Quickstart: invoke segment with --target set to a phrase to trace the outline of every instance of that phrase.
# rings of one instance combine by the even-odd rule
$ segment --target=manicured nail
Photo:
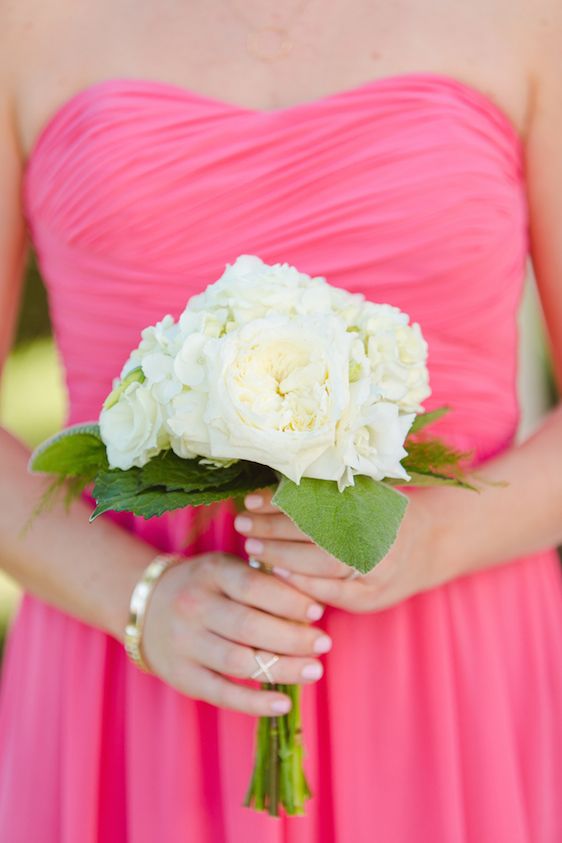
[[[301,676],[306,679],[316,680],[320,678],[323,674],[323,666],[319,663],[312,663],[314,664],[309,664],[304,667],[301,672]]]
[[[252,521],[249,517],[239,515],[235,518],[234,525],[236,529],[240,532],[246,532],[250,530],[252,526]]]
[[[283,714],[287,713],[291,709],[291,704],[290,700],[286,699],[278,699],[271,703],[271,710],[276,713]]]
[[[248,538],[245,543],[245,549],[248,554],[260,554],[264,551],[264,546],[262,542],[257,539],[253,538]]]
[[[285,579],[289,577],[291,572],[281,567],[273,566],[272,569],[274,573],[281,577]]]
[[[324,613],[324,607],[318,604],[313,604],[308,607],[306,614],[309,619],[314,620],[319,620]]]
[[[246,508],[251,509],[255,509],[260,508],[263,504],[263,498],[259,495],[251,494],[245,497],[245,504]]]
[[[326,653],[331,649],[332,645],[332,640],[328,636],[324,635],[318,638],[315,642],[313,648],[315,652],[320,653]]]

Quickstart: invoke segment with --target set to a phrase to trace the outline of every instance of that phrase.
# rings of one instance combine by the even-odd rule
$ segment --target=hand
[[[268,490],[247,496],[245,502],[247,510],[239,515],[235,522],[236,530],[248,537],[244,548],[249,555],[273,567],[273,572],[303,593],[320,602],[357,613],[381,610],[417,593],[436,586],[448,578],[435,562],[436,526],[439,521],[433,517],[431,502],[435,502],[431,489],[417,490],[411,497],[396,540],[389,552],[370,572],[352,580],[345,579],[350,573],[349,567],[313,543],[293,522],[271,503],[272,493]]]
[[[169,568],[156,585],[147,607],[142,644],[143,652],[151,669],[169,684],[191,697],[250,714],[276,716],[291,709],[288,695],[253,688],[228,680],[224,674],[246,679],[258,668],[252,647],[266,657],[272,653],[283,654],[270,670],[276,682],[294,684],[315,681],[323,674],[322,664],[313,655],[330,650],[332,640],[309,622],[321,618],[323,608],[291,586],[266,573],[255,570],[239,558],[219,553],[206,553]],[[266,681],[263,675],[256,681]]]

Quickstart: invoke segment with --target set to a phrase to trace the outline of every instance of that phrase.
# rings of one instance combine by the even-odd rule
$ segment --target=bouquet
[[[407,497],[394,486],[446,484],[473,488],[460,466],[466,456],[422,431],[449,408],[424,413],[422,403],[430,394],[427,361],[428,346],[418,325],[396,307],[372,302],[331,285],[321,276],[312,277],[285,263],[268,265],[255,255],[241,255],[203,292],[191,298],[177,321],[170,315],[142,330],[140,343],[129,355],[96,421],[67,428],[39,446],[31,456],[30,470],[54,475],[47,497],[64,485],[67,502],[92,483],[96,504],[89,521],[108,511],[126,511],[148,518],[188,506],[196,507],[228,499],[240,502],[245,494],[266,486],[274,489],[273,503],[319,546],[363,574],[382,560],[393,544],[407,505]],[[301,813],[311,792],[304,772],[298,686],[276,685],[293,700],[287,716],[259,718],[255,768],[244,804],[277,816],[281,805],[289,815]]]

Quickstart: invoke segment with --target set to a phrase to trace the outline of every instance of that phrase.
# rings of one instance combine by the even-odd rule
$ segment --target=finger
[[[367,611],[369,603],[369,591],[361,581],[361,579],[348,580],[339,578],[317,577],[291,573],[287,576],[285,581],[317,601],[340,608],[353,611]]]
[[[321,548],[312,543],[260,539],[252,538],[246,540],[245,549],[248,554],[262,562],[280,569],[274,572],[282,576],[287,571],[321,577],[347,577],[350,572],[349,566],[341,562]]]
[[[263,538],[310,542],[310,538],[303,533],[284,513],[267,514],[249,513],[244,511],[235,518],[234,527],[241,535]]]
[[[247,495],[244,502],[247,509],[253,512],[256,511],[262,513],[275,513],[279,512],[279,509],[271,503],[274,491],[270,489],[262,489]]]
[[[216,577],[218,587],[231,599],[281,617],[303,622],[319,620],[323,613],[323,607],[311,600],[294,588],[267,573],[253,568],[241,561],[238,565],[233,565],[230,559],[218,560]]]
[[[311,657],[328,651],[331,647],[331,640],[322,630],[310,625],[300,624],[278,618],[269,614],[236,602],[220,595],[213,595],[206,604],[204,622],[206,629],[234,642],[258,649],[285,655]]]
[[[231,681],[212,671],[197,665],[189,665],[189,686],[186,680],[185,685],[190,688],[189,696],[209,702],[217,706],[234,710],[257,716],[278,716],[287,712],[291,707],[291,702],[288,696],[277,692],[250,688]]]
[[[191,629],[189,634],[185,636],[185,655],[207,668],[242,679],[250,678],[259,667],[255,657],[256,651],[267,665],[274,653],[261,650],[255,651],[249,647],[234,643],[206,630],[198,631],[195,635]],[[323,667],[320,661],[309,658],[281,656],[269,668],[269,672],[276,683],[293,684],[309,683],[318,680],[323,674]],[[267,676],[262,672],[256,681],[267,681]]]

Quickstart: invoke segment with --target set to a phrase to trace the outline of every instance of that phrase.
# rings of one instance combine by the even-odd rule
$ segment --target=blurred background
[[[51,335],[47,298],[34,256],[30,255],[14,347],[0,379],[0,423],[31,448],[62,426],[65,410],[64,376]],[[538,299],[529,263],[526,285],[519,316],[520,340],[519,393],[522,411],[519,440],[528,435],[555,400],[555,392]],[[0,656],[9,619],[17,604],[19,591],[15,584],[0,571]]]

